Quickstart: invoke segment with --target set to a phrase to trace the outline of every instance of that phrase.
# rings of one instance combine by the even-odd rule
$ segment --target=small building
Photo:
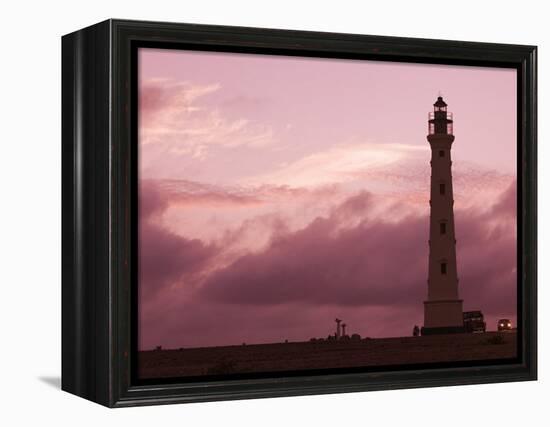
[[[483,313],[478,310],[476,311],[471,311],[463,312],[463,321],[465,332],[471,333],[482,332],[486,332],[486,323],[484,319]]]

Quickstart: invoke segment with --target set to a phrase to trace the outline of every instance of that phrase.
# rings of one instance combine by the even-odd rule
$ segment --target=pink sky
[[[140,348],[183,347],[303,340],[333,333],[335,316],[345,320],[349,332],[373,337],[410,335],[414,323],[422,326],[427,274],[430,156],[427,134],[427,115],[440,90],[454,115],[453,167],[459,289],[466,310],[482,309],[492,330],[498,318],[516,319],[516,205],[515,201],[516,129],[516,70],[487,68],[144,49],[139,50],[139,102],[140,246],[139,317]]]

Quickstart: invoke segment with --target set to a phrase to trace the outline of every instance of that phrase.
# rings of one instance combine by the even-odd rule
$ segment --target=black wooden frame
[[[376,390],[528,380],[536,380],[537,315],[536,294],[537,267],[536,124],[536,46],[526,46],[249,28],[114,20],[109,20],[62,37],[62,389],[109,407]],[[134,230],[137,217],[135,190],[136,163],[133,128],[136,111],[136,95],[132,90],[132,51],[137,43],[141,45],[162,43],[191,49],[427,63],[512,67],[518,69],[518,316],[519,358],[513,363],[469,366],[439,367],[316,375],[302,375],[164,384],[137,384],[133,381],[135,332],[135,312],[132,308],[136,244]]]

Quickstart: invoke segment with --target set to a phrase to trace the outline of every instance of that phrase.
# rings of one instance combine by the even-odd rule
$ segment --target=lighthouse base
[[[457,326],[453,327],[431,327],[433,328],[426,327],[422,327],[421,330],[421,334],[422,336],[431,335],[439,335],[448,334],[465,333],[466,331],[464,327],[465,326]]]
[[[421,328],[421,334],[424,335],[447,334],[458,333],[464,333],[465,331],[463,320],[462,300],[440,300],[436,301],[424,301],[424,327]]]

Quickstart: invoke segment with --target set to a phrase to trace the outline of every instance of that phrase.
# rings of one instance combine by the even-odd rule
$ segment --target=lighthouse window
[[[443,262],[440,264],[441,268],[441,273],[442,275],[446,275],[447,273],[447,264],[444,262]]]
[[[444,153],[445,154],[443,150],[440,150],[439,153],[439,157],[444,157]]]
[[[441,224],[440,222],[440,234],[446,234],[446,223],[442,222]]]
[[[441,196],[442,195],[446,194],[445,193],[445,184],[443,183],[441,183],[439,188]]]

